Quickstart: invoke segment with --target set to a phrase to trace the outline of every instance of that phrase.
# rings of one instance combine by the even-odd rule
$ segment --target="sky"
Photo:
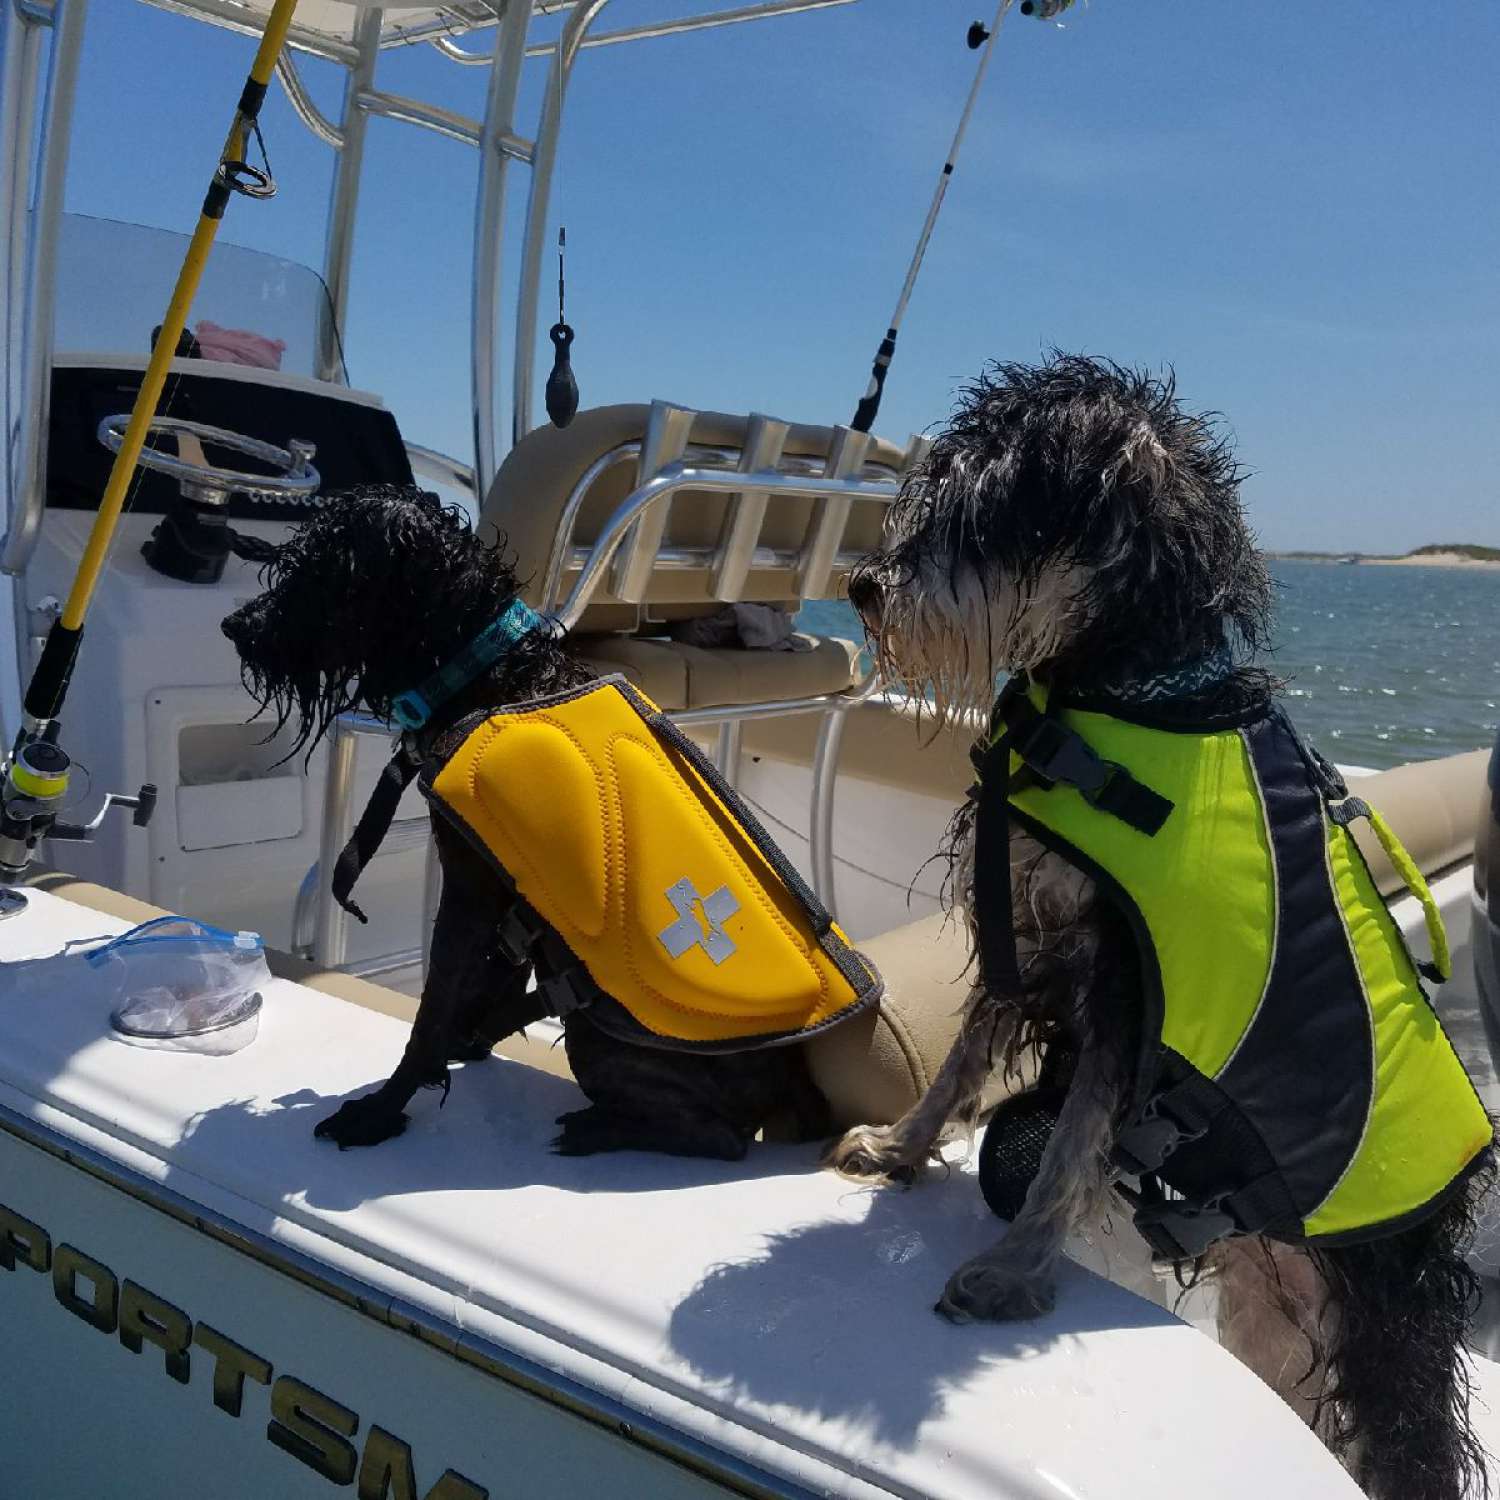
[[[1500,545],[1500,7],[1495,0],[1326,0],[1317,6],[1221,0],[1088,0],[1056,27],[1012,13],[1001,37],[906,324],[877,430],[898,440],[941,421],[961,383],[990,359],[1035,359],[1052,346],[1175,371],[1185,401],[1223,413],[1247,470],[1246,506],[1265,546],[1377,552],[1458,540]],[[574,363],[585,406],[662,397],[702,409],[759,410],[811,423],[847,421],[865,384],[974,69],[963,34],[990,0],[864,0],[837,9],[582,54],[570,92],[552,208],[567,228]],[[469,458],[468,299],[476,155],[470,148],[388,121],[372,121],[345,348],[353,384],[381,393],[409,439]],[[89,21],[67,195],[69,210],[190,230],[254,43],[126,0],[94,0]],[[280,192],[272,203],[232,202],[222,239],[320,266],[332,153],[308,134],[275,88],[262,119]],[[377,85],[478,116],[485,74],[414,46],[383,55]],[[602,31],[709,7],[711,0],[615,0],[595,26]],[[337,112],[340,70],[304,57],[300,65],[321,107]],[[528,63],[521,130],[531,133],[546,64]],[[510,225],[518,230],[528,174],[512,175]]]

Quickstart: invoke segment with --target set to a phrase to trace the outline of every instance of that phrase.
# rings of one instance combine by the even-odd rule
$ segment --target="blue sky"
[[[1332,0],[1301,6],[1222,0],[1091,0],[1061,29],[1011,15],[906,324],[879,427],[897,439],[942,419],[957,384],[990,357],[1030,359],[1052,344],[1175,369],[1187,400],[1226,413],[1251,477],[1245,495],[1267,546],[1396,550],[1431,541],[1500,541],[1496,440],[1500,407],[1500,7],[1492,0]],[[888,315],[974,66],[962,35],[990,0],[866,0],[837,10],[584,54],[575,73],[553,206],[569,228],[569,315],[577,330],[575,364],[586,405],[663,396],[695,406],[763,410],[804,421],[847,421]],[[382,392],[411,439],[468,455],[467,310],[475,158],[469,148],[383,121],[373,121],[347,345],[353,383]],[[253,44],[122,0],[95,0],[83,67],[68,207],[173,228],[190,228]],[[232,204],[223,237],[319,265],[331,159],[274,92],[264,122],[281,193],[270,205]],[[379,85],[479,114],[483,75],[416,47],[383,57]],[[708,5],[616,0],[599,23],[604,30]],[[315,96],[331,111],[339,98],[336,69],[303,60]],[[545,65],[530,63],[526,102],[534,112]],[[513,177],[512,209],[524,205],[525,169]]]

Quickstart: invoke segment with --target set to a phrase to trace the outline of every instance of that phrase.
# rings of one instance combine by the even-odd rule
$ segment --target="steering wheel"
[[[312,444],[291,438],[286,449],[225,429],[181,418],[158,416],[150,422],[147,433],[190,438],[224,447],[256,460],[280,472],[273,475],[261,475],[199,463],[146,446],[142,448],[137,461],[143,467],[177,479],[185,494],[209,503],[222,503],[230,493],[240,493],[254,500],[303,500],[313,505],[322,505],[322,498],[313,498],[322,480],[310,461],[317,450]],[[130,417],[124,413],[104,417],[97,430],[98,441],[112,452],[119,453]]]

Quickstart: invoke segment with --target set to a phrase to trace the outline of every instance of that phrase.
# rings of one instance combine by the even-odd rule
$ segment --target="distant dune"
[[[1383,566],[1413,566],[1491,570],[1500,570],[1500,549],[1476,544],[1429,544],[1401,556],[1297,551],[1273,551],[1265,554],[1272,559],[1334,563],[1356,563]]]
[[[1500,547],[1483,547],[1470,543],[1439,544],[1435,546],[1420,547],[1402,558],[1361,558],[1361,562],[1373,562],[1381,567],[1463,567],[1500,568]]]

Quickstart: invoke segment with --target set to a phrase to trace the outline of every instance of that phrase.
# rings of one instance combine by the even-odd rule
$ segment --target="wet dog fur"
[[[1272,586],[1239,504],[1240,469],[1212,419],[1183,410],[1172,383],[1088,357],[1055,355],[1037,366],[997,365],[975,382],[892,508],[885,547],[857,567],[849,588],[888,678],[906,683],[938,723],[990,709],[997,673],[1027,670],[1063,690],[1133,683],[1228,648],[1234,672],[1180,705],[1188,719],[1249,706],[1277,692],[1280,684],[1252,661],[1268,637]],[[1426,1221],[1370,1244],[1308,1251],[1255,1236],[1221,1241],[1192,1273],[1216,1276],[1221,1340],[1288,1399],[1375,1500],[1453,1500],[1489,1492],[1481,1448],[1469,1422],[1470,1378],[1462,1343],[1477,1302],[1478,1281],[1464,1258],[1490,1168]],[[1035,1049],[1074,1059],[1066,1099],[1021,1211],[1000,1242],[953,1273],[937,1309],[952,1320],[1031,1318],[1053,1306],[1056,1265],[1069,1232],[1094,1222],[1110,1194],[1110,1151],[1125,1105],[1142,1006],[1130,932],[1086,875],[1012,826],[1013,915],[1024,993],[990,993],[976,976],[957,1040],[927,1095],[897,1124],[851,1130],[830,1151],[831,1164],[853,1178],[910,1180],[933,1155],[949,1122],[972,1123],[986,1076]],[[973,801],[956,812],[949,834],[950,901],[973,912]]]
[[[447,664],[518,596],[518,582],[503,546],[478,537],[464,513],[417,489],[373,485],[333,499],[287,541],[262,573],[263,593],[228,616],[221,627],[239,653],[246,687],[281,728],[292,726],[294,753],[314,746],[339,714],[358,707],[389,718],[393,700]],[[555,1148],[565,1155],[631,1149],[738,1160],[767,1121],[790,1114],[793,1133],[808,1139],[828,1132],[826,1109],[796,1045],[730,1053],[670,1051],[625,1040],[594,1025],[585,1008],[563,1021],[568,1062],[590,1105],[562,1117]],[[403,1131],[408,1103],[422,1086],[447,1086],[449,1062],[486,1059],[496,1043],[544,1016],[543,1001],[528,985],[530,966],[512,963],[498,941],[499,924],[513,898],[482,856],[443,819],[432,824],[443,877],[428,971],[409,1042],[390,1079],[320,1122],[315,1133],[344,1147],[375,1145]],[[594,676],[551,624],[526,635],[488,670],[441,707],[414,744],[423,761],[446,762],[466,735],[454,726],[476,711],[497,709],[588,683]]]

